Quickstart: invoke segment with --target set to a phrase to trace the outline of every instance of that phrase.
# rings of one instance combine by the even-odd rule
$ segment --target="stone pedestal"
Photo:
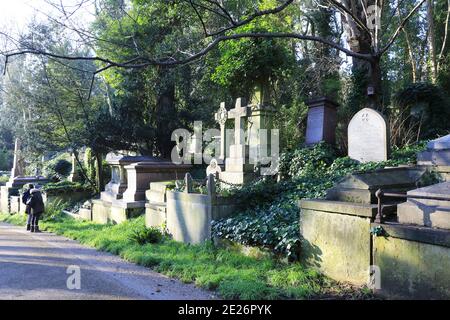
[[[271,129],[273,129],[273,118],[275,115],[275,111],[270,105],[256,104],[252,104],[249,106],[250,110],[250,115],[248,119],[247,132],[248,132],[249,160],[251,164],[255,164],[262,159],[271,156]]]
[[[122,199],[124,193],[127,188],[127,175],[126,171],[125,166],[129,165],[133,163],[145,161],[153,159],[152,157],[142,156],[133,156],[121,154],[113,153],[109,153],[106,157],[106,161],[111,168],[111,179],[109,183],[105,186],[105,191],[101,192],[101,200],[112,202],[110,201]]]
[[[182,179],[185,175],[192,167],[191,165],[185,165],[183,164],[177,165],[167,160],[163,160],[158,158],[153,158],[144,162],[140,162],[125,166],[128,181],[126,190],[123,194],[123,200],[128,202],[145,200],[145,192],[149,187],[150,183],[153,182],[173,180]]]
[[[440,200],[431,200],[409,198],[406,202],[399,205],[397,214],[399,223],[406,224],[411,224],[435,228],[450,229],[450,200],[446,201]],[[407,194],[413,196],[420,196],[450,197],[450,182],[445,182],[409,191]]]
[[[306,139],[305,141],[307,145],[312,145],[323,141],[333,145],[335,142],[335,134],[337,121],[336,118],[338,104],[325,97],[314,99],[307,102],[308,108],[308,113],[306,135]]]

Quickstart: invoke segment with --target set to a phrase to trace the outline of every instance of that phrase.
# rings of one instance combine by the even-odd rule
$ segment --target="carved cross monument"
[[[220,127],[220,153],[219,158],[223,161],[225,160],[226,154],[226,133],[225,128],[226,122],[228,118],[228,112],[225,107],[225,103],[223,102],[222,102],[219,109],[215,115],[215,121],[219,123]]]
[[[245,144],[245,134],[246,124],[245,120],[248,115],[248,106],[242,106],[243,102],[243,98],[237,98],[235,108],[230,110],[228,113],[228,117],[235,120],[234,138],[234,145],[230,146],[230,152],[231,158],[244,158],[245,156],[244,148]]]
[[[220,179],[225,181],[224,186],[227,186],[237,184],[242,184],[253,179],[254,174],[253,171],[253,164],[250,164],[248,160],[248,153],[249,149],[246,143],[245,138],[247,122],[247,118],[250,114],[249,106],[248,108],[242,98],[238,98],[234,109],[228,111],[228,118],[233,119],[235,123],[234,134],[234,144],[230,146],[230,156],[226,158],[225,165],[225,171],[220,173]]]

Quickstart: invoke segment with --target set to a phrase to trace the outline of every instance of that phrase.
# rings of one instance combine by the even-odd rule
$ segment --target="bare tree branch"
[[[426,0],[420,0],[409,13],[402,21],[399,25],[396,30],[387,43],[382,49],[377,52],[377,55],[380,56],[386,52],[394,42],[407,22],[413,15],[422,5]]]

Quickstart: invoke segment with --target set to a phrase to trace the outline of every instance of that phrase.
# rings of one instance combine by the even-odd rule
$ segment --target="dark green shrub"
[[[44,191],[48,194],[68,193],[72,192],[91,191],[93,190],[88,186],[80,183],[68,181],[61,181],[59,182],[53,183],[49,183],[43,186],[42,189]]]
[[[143,245],[149,243],[160,243],[163,239],[163,235],[161,231],[157,228],[153,227],[149,228],[140,228],[133,231],[129,238],[130,241],[138,243],[139,245]]]
[[[51,160],[44,165],[43,171],[44,175],[53,181],[60,181],[69,176],[72,168],[72,163],[66,160],[61,157],[57,157],[57,158]]]
[[[282,154],[280,158],[279,172],[282,178],[292,178],[301,176],[310,173],[322,172],[333,162],[336,157],[335,152],[331,146],[325,143],[320,143],[311,147],[306,147]]]

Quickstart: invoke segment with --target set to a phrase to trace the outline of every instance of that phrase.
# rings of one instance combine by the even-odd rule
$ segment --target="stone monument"
[[[225,109],[225,104],[226,103],[222,102],[218,111],[216,112],[215,117],[216,122],[218,122],[220,126],[220,151],[219,160],[222,164],[224,162],[227,154],[228,153],[226,149],[226,122],[228,119],[228,112],[226,108]]]
[[[314,99],[307,102],[308,107],[308,111],[306,135],[305,141],[307,145],[312,145],[323,141],[330,144],[335,144],[335,133],[337,121],[336,118],[338,104],[325,97]]]
[[[246,106],[242,98],[237,98],[235,108],[228,112],[228,118],[235,120],[234,137],[234,144],[230,146],[230,156],[225,161],[225,171],[220,173],[220,179],[225,181],[224,186],[235,184],[243,184],[250,181],[254,178],[254,165],[249,163],[249,147],[245,140],[246,121],[249,114],[249,107]]]
[[[363,163],[373,161],[377,162],[387,160],[389,155],[389,135],[387,123],[383,115],[377,111],[369,108],[364,108],[355,114],[351,120],[348,127],[348,156],[353,159]]]
[[[251,164],[255,164],[259,161],[266,157],[266,158],[271,156],[271,134],[270,130],[273,129],[273,118],[275,115],[275,109],[270,105],[269,94],[269,88],[267,84],[266,86],[256,86],[249,105],[249,111],[247,125],[249,152],[249,160]],[[266,130],[265,132],[260,130]]]
[[[143,214],[145,210],[146,198],[146,191],[152,182],[157,182],[178,179],[184,176],[190,169],[192,165],[175,164],[168,160],[147,156],[138,156],[127,153],[109,153],[105,159],[111,167],[111,180],[105,187],[105,191],[101,192],[100,199],[96,199],[92,200],[92,219],[97,222],[102,223],[120,223],[131,217]]]
[[[73,182],[77,182],[80,180],[79,173],[77,169],[78,165],[77,163],[76,154],[74,153],[72,153],[71,157],[72,167],[71,172],[68,178],[69,181]]]

